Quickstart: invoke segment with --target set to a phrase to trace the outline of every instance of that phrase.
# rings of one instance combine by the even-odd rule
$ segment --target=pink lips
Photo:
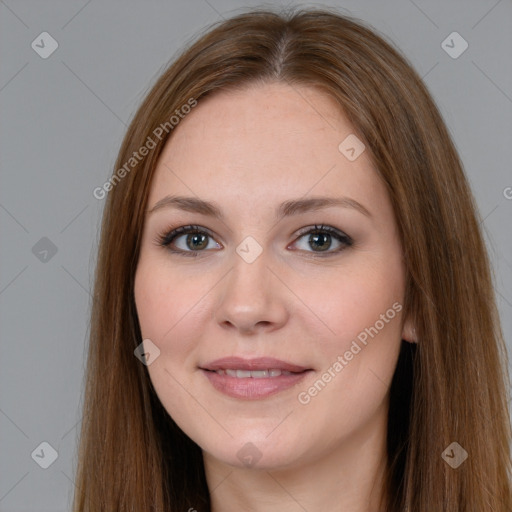
[[[274,358],[265,357],[250,359],[245,359],[233,356],[234,357],[227,357],[216,360],[203,366],[202,369],[210,370],[214,371],[224,369],[256,370],[277,369],[298,373],[309,369],[308,368],[296,365]]]
[[[226,357],[201,366],[202,371],[215,389],[231,397],[252,400],[264,398],[288,389],[304,379],[309,373],[311,369],[273,358],[266,357],[251,359],[245,359],[237,357]],[[239,377],[226,374],[225,370],[234,370],[260,372],[258,377],[247,376]],[[280,370],[283,374],[275,376],[261,376],[264,370]],[[279,372],[273,371],[274,375]]]

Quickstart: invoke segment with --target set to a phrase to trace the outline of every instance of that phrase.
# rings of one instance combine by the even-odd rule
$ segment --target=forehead
[[[385,192],[366,150],[355,161],[350,161],[339,149],[339,144],[356,131],[334,100],[316,88],[273,83],[253,85],[239,90],[222,91],[204,99],[176,127],[161,156],[153,179],[149,204],[156,202],[163,196],[170,193],[196,195],[207,200],[220,196],[227,201],[249,201],[263,205],[309,194],[353,195],[361,197],[372,195],[375,202]]]

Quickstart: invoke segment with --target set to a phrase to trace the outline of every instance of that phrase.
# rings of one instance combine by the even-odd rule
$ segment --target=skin
[[[366,151],[351,162],[338,149],[340,142],[355,131],[332,99],[314,88],[275,83],[252,85],[236,91],[223,91],[203,100],[179,123],[158,162],[148,200],[148,211],[166,195],[191,196],[216,203],[223,213],[223,220],[166,206],[147,214],[135,282],[135,298],[143,339],[149,338],[161,353],[147,368],[160,401],[182,430],[202,448],[213,512],[243,510],[271,512],[337,510],[358,512],[378,510],[384,466],[389,390],[402,339],[413,341],[412,328],[399,311],[347,364],[308,404],[299,403],[298,394],[308,390],[350,347],[357,335],[374,324],[395,303],[404,304],[405,277],[401,246],[389,197]],[[226,396],[214,389],[198,367],[219,358],[232,355],[246,357],[271,356],[313,369],[298,386],[261,400],[243,400]],[[193,223],[212,232],[197,258],[174,254],[158,243],[158,236]],[[367,208],[371,218],[354,208],[337,206],[300,213],[275,221],[275,209],[284,201],[322,196],[351,198]],[[328,251],[316,251],[308,244],[313,235],[298,235],[300,228],[314,228],[315,224],[331,226],[352,237],[354,244],[336,253],[341,244],[332,237]],[[258,242],[263,252],[249,264],[235,250],[248,235]],[[236,454],[250,441],[262,458],[250,468]],[[196,246],[183,234],[174,240],[174,247],[191,252]]]

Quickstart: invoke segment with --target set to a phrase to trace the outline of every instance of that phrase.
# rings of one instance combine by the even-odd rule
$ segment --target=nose
[[[218,297],[214,313],[214,318],[223,329],[235,331],[245,334],[256,334],[260,332],[270,332],[284,326],[289,318],[291,294],[281,280],[276,277],[277,271],[271,265],[264,251],[255,261],[248,263],[235,252],[233,256],[234,264],[232,269],[220,284]]]

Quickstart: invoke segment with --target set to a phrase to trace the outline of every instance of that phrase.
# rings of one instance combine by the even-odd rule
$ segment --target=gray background
[[[28,1],[0,0],[1,67],[0,71],[1,145],[0,221],[3,239],[0,272],[0,317],[2,349],[0,380],[0,511],[69,511],[74,485],[74,467],[90,307],[90,295],[103,201],[93,198],[93,189],[108,180],[126,126],[147,90],[177,52],[209,24],[249,6],[265,5],[254,1],[209,0],[175,1]],[[459,150],[478,203],[496,275],[496,291],[508,347],[512,347],[512,257],[510,229],[512,209],[512,164],[512,2],[508,0],[391,0],[342,0],[327,4],[369,22],[402,50],[425,80],[439,106]],[[440,44],[455,30],[470,44],[467,50],[455,60],[447,54]],[[51,56],[43,60],[30,45],[46,30],[60,45]],[[50,456],[48,450],[39,459],[30,455],[45,440],[58,451],[58,459],[46,470],[34,462]],[[57,248],[56,254],[38,252],[34,245],[46,236]],[[290,5],[290,2],[275,2],[271,5]]]

